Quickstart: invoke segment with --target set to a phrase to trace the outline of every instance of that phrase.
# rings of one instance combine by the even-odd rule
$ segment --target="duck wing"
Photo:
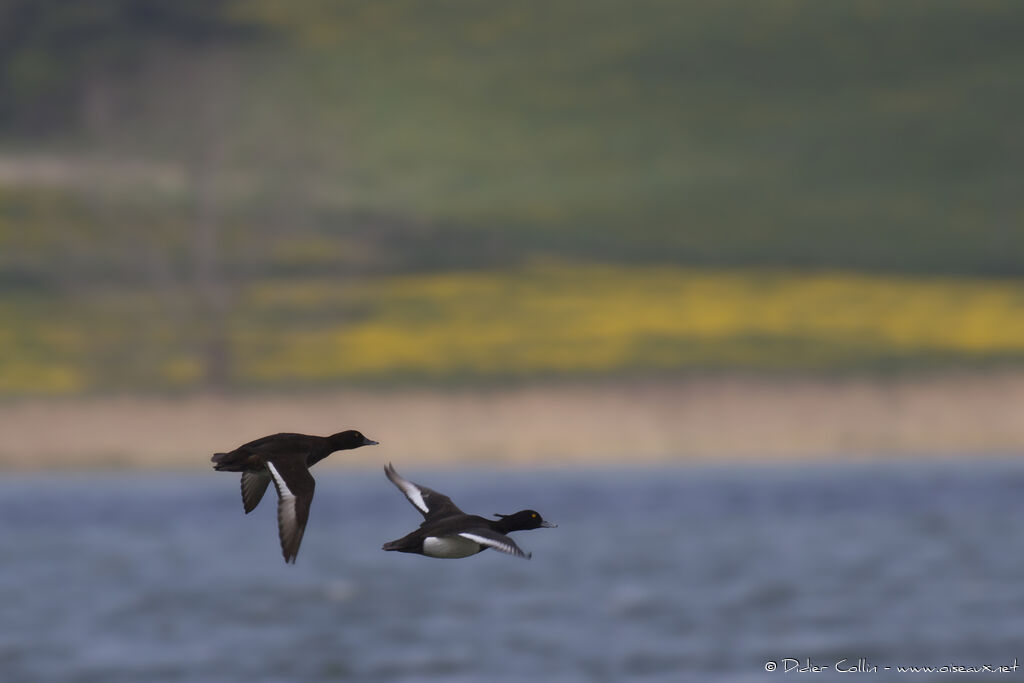
[[[530,559],[533,553],[526,553],[509,537],[491,529],[481,527],[462,531],[456,535],[507,554],[526,559]]]
[[[455,505],[449,497],[424,486],[419,485],[406,479],[397,473],[393,466],[389,463],[385,468],[386,476],[405,496],[414,507],[423,514],[424,518],[428,521],[465,513]]]
[[[247,514],[253,510],[261,500],[271,480],[271,475],[269,470],[252,471],[253,470],[244,470],[241,476],[241,492],[245,513]]]
[[[281,547],[286,562],[294,562],[303,536],[315,487],[315,481],[304,462],[289,458],[288,460],[267,461],[267,469],[274,482],[279,498],[277,514]]]

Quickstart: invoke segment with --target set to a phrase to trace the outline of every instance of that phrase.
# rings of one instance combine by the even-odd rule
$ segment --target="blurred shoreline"
[[[1024,421],[1019,418],[1024,401],[1024,369],[889,377],[725,376],[654,380],[612,380],[494,388],[342,390],[314,393],[246,396],[30,398],[0,402],[0,470],[121,468],[206,468],[210,455],[273,432],[290,431],[323,434],[356,427],[383,444],[367,457],[334,457],[329,466],[376,467],[384,460],[426,465],[458,464],[549,465],[626,463],[820,461],[883,457],[990,456],[1024,452]]]

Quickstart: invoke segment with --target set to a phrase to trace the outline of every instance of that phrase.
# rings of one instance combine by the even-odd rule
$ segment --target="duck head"
[[[539,528],[556,528],[557,524],[544,520],[538,512],[530,509],[525,509],[509,515],[495,513],[495,516],[500,518],[498,523],[505,531],[528,530]]]
[[[343,450],[354,449],[363,446],[374,445],[378,445],[379,442],[370,439],[366,437],[360,432],[356,430],[346,430],[329,437],[330,445],[336,450]]]

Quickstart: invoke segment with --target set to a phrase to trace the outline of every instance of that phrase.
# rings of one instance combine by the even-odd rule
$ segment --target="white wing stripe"
[[[462,532],[457,535],[475,542],[515,556],[526,557],[524,553],[517,548],[508,544],[489,538],[468,532]]]
[[[266,464],[278,488],[279,494],[282,499],[294,499],[294,495],[290,490],[282,477],[274,466],[273,463],[268,461]]]
[[[396,475],[401,489],[408,499],[420,510],[425,514],[429,512],[429,508],[425,502],[422,493],[416,485],[409,481]]]
[[[296,497],[287,486],[284,480],[272,463],[268,461],[267,467],[273,478],[278,489],[279,498],[278,505],[278,521],[280,538],[286,561],[293,561],[298,549],[298,541],[301,537],[302,529],[299,529],[296,508]]]

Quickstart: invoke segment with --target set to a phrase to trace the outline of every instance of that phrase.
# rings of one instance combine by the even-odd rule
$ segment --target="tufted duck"
[[[405,479],[390,464],[384,468],[388,478],[424,516],[424,521],[417,530],[400,539],[383,544],[382,550],[421,554],[437,558],[460,558],[469,556],[490,548],[528,560],[532,554],[524,553],[507,534],[512,531],[554,527],[558,525],[546,521],[534,510],[523,510],[510,515],[497,514],[498,520],[491,520],[475,515],[466,514],[455,505],[449,497]]]
[[[241,494],[246,515],[255,508],[262,498],[270,481],[273,480],[279,497],[278,510],[279,537],[285,561],[294,563],[308,518],[315,482],[308,468],[336,451],[378,444],[354,430],[348,430],[326,437],[289,433],[281,433],[268,436],[247,443],[230,452],[214,454],[211,459],[215,470],[241,472]]]

